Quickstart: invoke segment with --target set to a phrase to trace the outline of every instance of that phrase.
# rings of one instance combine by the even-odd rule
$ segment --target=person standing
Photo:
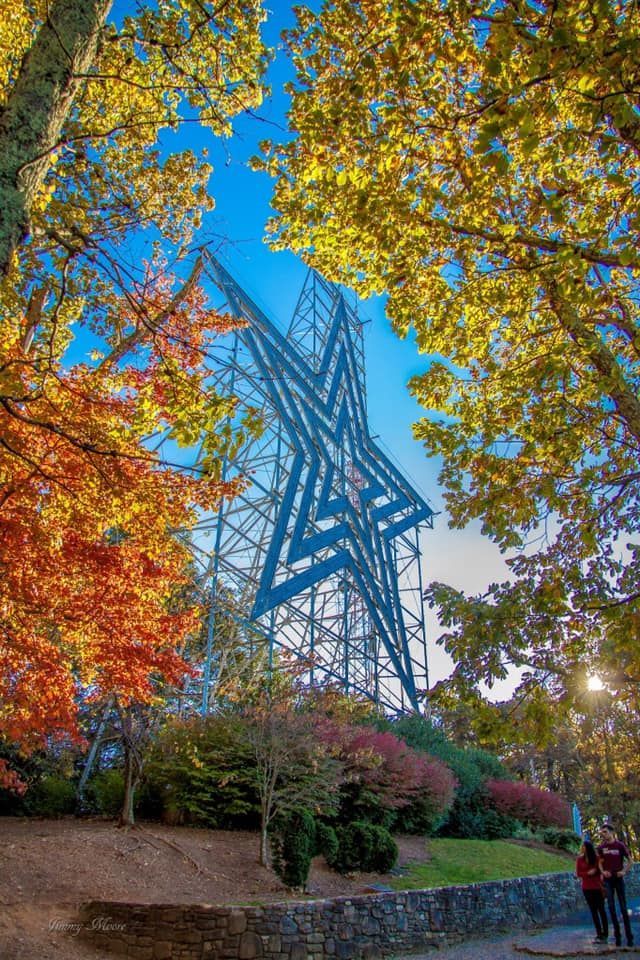
[[[616,838],[614,827],[608,823],[601,828],[601,843],[597,849],[600,870],[603,880],[611,919],[614,929],[616,946],[621,946],[621,933],[616,908],[615,899],[617,895],[619,905],[625,930],[628,946],[633,946],[634,942],[627,908],[624,878],[630,868],[632,861],[629,851],[625,844]]]
[[[592,917],[596,932],[596,943],[606,943],[608,939],[608,924],[600,870],[596,851],[593,845],[589,840],[585,840],[582,845],[576,863],[576,876],[580,879],[584,897],[589,907]]]

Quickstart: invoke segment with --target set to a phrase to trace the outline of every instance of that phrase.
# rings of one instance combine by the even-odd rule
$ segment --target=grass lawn
[[[426,847],[430,858],[428,862],[409,865],[405,874],[393,880],[393,887],[398,890],[436,887],[557,872],[574,871],[575,857],[560,852],[552,853],[546,850],[527,847],[501,840],[491,841],[442,838],[426,840]]]

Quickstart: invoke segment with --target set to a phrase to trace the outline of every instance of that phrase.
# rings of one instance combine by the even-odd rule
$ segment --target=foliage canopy
[[[197,604],[180,604],[175,597],[188,592],[187,552],[171,532],[192,526],[198,509],[210,509],[237,490],[239,480],[221,481],[219,465],[240,426],[233,401],[209,390],[207,362],[211,338],[231,324],[211,310],[199,284],[202,267],[194,232],[213,203],[206,190],[211,168],[203,151],[172,149],[171,136],[181,123],[200,124],[218,137],[230,133],[232,116],[261,102],[265,52],[259,32],[263,16],[259,0],[234,0],[221,4],[173,0],[141,5],[115,25],[106,21],[111,4],[105,0],[13,3],[0,24],[0,613],[0,731],[5,738],[29,750],[49,737],[76,735],[76,699],[80,690],[98,700],[117,693],[125,701],[153,698],[160,677],[178,684],[186,671],[178,654],[197,627]],[[147,444],[150,434],[164,434],[173,451],[202,441],[204,457],[198,474],[189,474]],[[73,342],[79,336],[95,348],[90,358]],[[140,230],[145,230],[150,253],[144,263]]]
[[[429,356],[426,372],[412,379],[411,390],[429,412],[414,428],[428,454],[442,457],[441,481],[454,527],[480,517],[484,532],[511,554],[512,583],[491,586],[485,597],[469,599],[441,584],[431,585],[429,596],[449,631],[444,644],[458,665],[452,684],[456,696],[478,697],[478,684],[504,677],[511,663],[524,668],[523,691],[532,693],[531,713],[523,715],[523,735],[550,736],[548,696],[568,702],[584,690],[585,672],[597,667],[616,689],[640,681],[637,629],[640,614],[639,545],[640,362],[638,156],[640,152],[640,20],[633,0],[479,0],[424,0],[334,0],[316,16],[304,7],[288,39],[297,72],[289,115],[294,137],[283,145],[265,145],[261,164],[277,176],[273,244],[300,251],[329,277],[353,285],[361,294],[388,293],[388,313],[401,336],[414,327],[419,350]]]

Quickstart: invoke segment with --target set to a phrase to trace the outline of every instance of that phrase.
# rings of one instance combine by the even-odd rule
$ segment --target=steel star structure
[[[199,524],[191,544],[210,585],[210,612],[202,682],[201,710],[208,710],[222,656],[216,638],[232,597],[235,623],[248,645],[266,644],[270,659],[280,647],[307,661],[311,682],[329,681],[373,699],[390,713],[421,709],[421,692],[428,686],[426,643],[422,601],[419,527],[432,525],[433,511],[370,436],[367,420],[362,324],[337,287],[310,270],[286,336],[276,328],[216,259],[210,258],[206,270],[224,298],[224,308],[245,323],[223,343],[216,365],[215,389],[238,396],[240,406],[259,408],[265,426],[262,435],[247,442],[225,466],[225,474],[247,473],[252,483],[247,490]]]

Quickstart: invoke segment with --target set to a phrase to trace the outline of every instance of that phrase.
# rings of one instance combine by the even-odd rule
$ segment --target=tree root
[[[197,877],[202,875],[210,879],[217,880],[221,878],[227,880],[234,879],[223,873],[214,874],[196,860],[182,847],[174,841],[154,834],[146,828],[137,825],[136,829],[142,831],[144,835],[144,839],[151,845],[158,849],[157,845],[153,841],[159,841],[175,851],[195,868]]]

